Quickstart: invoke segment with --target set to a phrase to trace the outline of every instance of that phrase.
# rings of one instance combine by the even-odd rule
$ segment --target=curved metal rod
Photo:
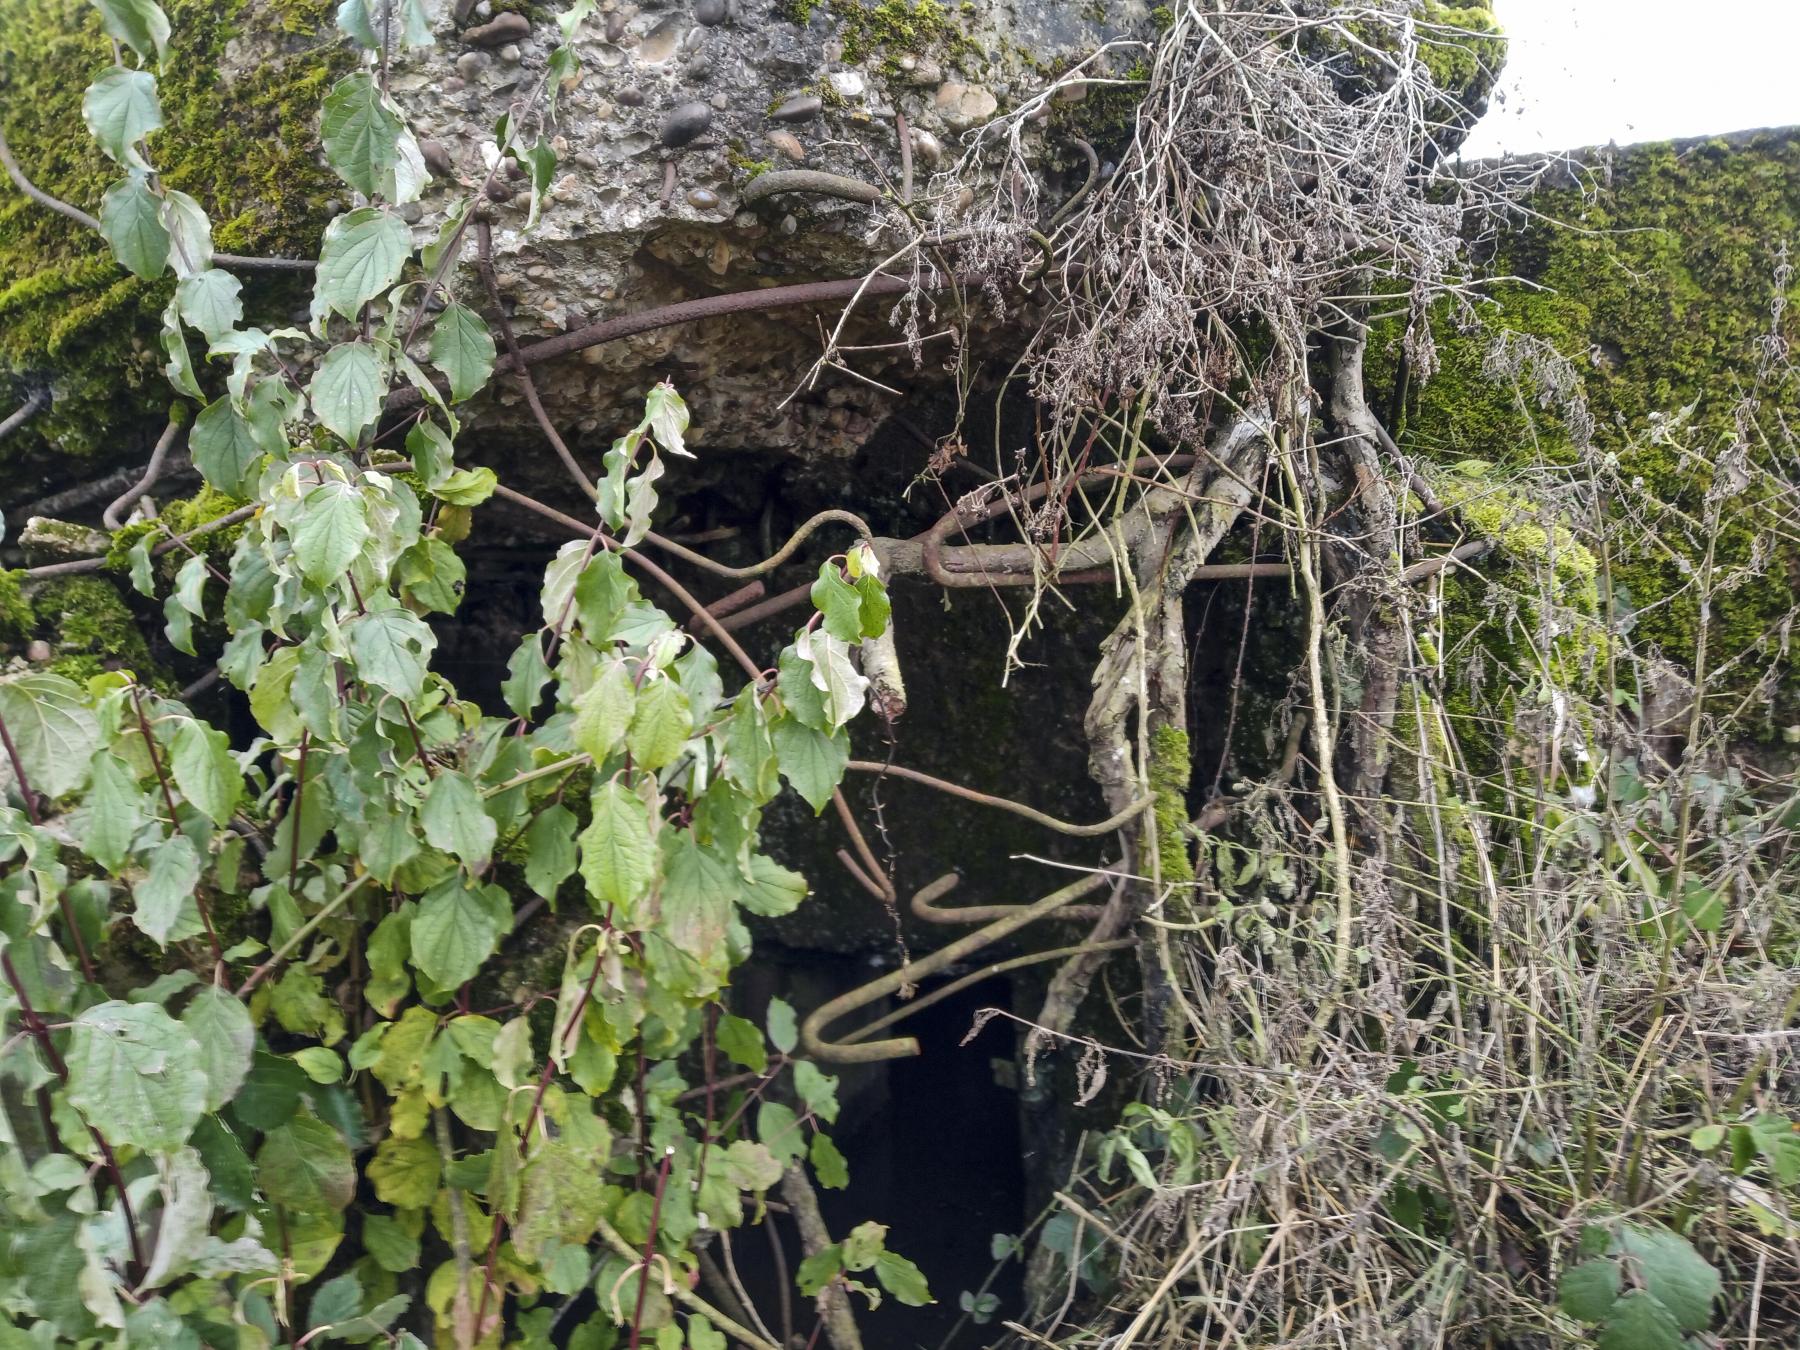
[[[1089,875],[914,962],[910,962],[861,987],[822,1004],[805,1018],[800,1029],[801,1045],[808,1056],[823,1063],[872,1063],[920,1054],[920,1045],[914,1037],[904,1037],[861,1044],[825,1041],[823,1033],[834,1022],[914,982],[932,976],[1030,924],[1073,903],[1117,877],[1110,873],[1098,872]]]
[[[1099,837],[1113,832],[1134,819],[1154,803],[1153,795],[1143,798],[1106,820],[1090,825],[1078,825],[1063,821],[1026,805],[959,785],[910,768],[873,761],[850,760],[845,767],[860,772],[891,775],[924,785],[977,804],[1007,811],[1062,834],[1074,837]]]
[[[919,919],[941,925],[974,924],[990,923],[1022,912],[1028,906],[1015,904],[996,904],[972,906],[961,908],[942,908],[935,903],[955,888],[961,880],[956,873],[948,873],[915,892],[911,902],[911,911]],[[1098,920],[1103,910],[1102,906],[1071,906],[1058,913],[1059,920]]]
[[[749,205],[781,192],[800,192],[828,196],[865,204],[873,204],[881,200],[884,194],[881,188],[857,178],[815,170],[776,170],[758,175],[746,185],[741,198],[743,205]]]
[[[967,988],[990,978],[1032,965],[1079,955],[1122,950],[1136,946],[1136,938],[1122,938],[1098,943],[1087,943],[1030,953],[992,964],[943,985],[847,1035],[842,1044],[853,1044]]]

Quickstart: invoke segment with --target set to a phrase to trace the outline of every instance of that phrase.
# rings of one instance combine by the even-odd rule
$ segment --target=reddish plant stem
[[[32,1004],[9,951],[0,950],[0,966],[19,1006],[21,1020],[27,1032],[37,1040],[51,1069],[62,1082],[67,1083],[69,1075],[67,1064],[51,1039],[48,1029]],[[96,1127],[89,1122],[86,1127],[100,1152],[121,1205],[132,1250],[134,1270],[129,1273],[133,1284],[142,1279],[147,1263],[124,1179],[111,1145]],[[46,1143],[53,1147],[57,1143],[52,1120],[45,1123],[53,1129]]]
[[[641,1325],[659,1229],[661,1207],[669,1175],[674,1149],[670,1148],[665,1150],[659,1169],[654,1196],[643,1265],[639,1273],[639,1280],[634,1312],[630,1330],[629,1350],[639,1350],[641,1335]]]

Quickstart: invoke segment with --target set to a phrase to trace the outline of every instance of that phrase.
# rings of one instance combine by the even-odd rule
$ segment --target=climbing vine
[[[687,595],[637,552],[670,462],[690,458],[682,398],[662,384],[607,454],[593,520],[544,569],[540,621],[511,657],[503,717],[487,715],[434,670],[432,616],[458,607],[469,513],[503,489],[492,470],[457,464],[458,405],[485,386],[497,364],[494,337],[454,287],[477,208],[472,197],[419,249],[399,211],[429,180],[416,140],[384,88],[390,51],[431,41],[417,0],[344,0],[337,23],[366,55],[324,98],[320,136],[329,164],[359,200],[325,229],[306,330],[244,327],[238,280],[214,253],[205,211],[157,177],[157,70],[171,34],[154,0],[97,0],[118,57],[83,100],[89,130],[120,171],[96,222],[122,267],[178,281],[162,322],[168,379],[194,405],[190,452],[210,488],[245,503],[228,553],[155,524],[133,530],[123,560],[138,591],[162,597],[169,641],[184,653],[220,624],[219,673],[247,697],[255,735],[236,738],[126,669],[78,681],[45,671],[0,678],[0,949],[9,1040],[0,1056],[0,1169],[8,1210],[0,1303],[30,1344],[659,1345],[773,1344],[695,1292],[701,1250],[761,1214],[769,1190],[809,1164],[820,1185],[843,1187],[847,1166],[826,1132],[838,1113],[834,1078],[798,1058],[795,1015],[777,1000],[762,1028],[728,1012],[723,997],[751,942],[743,918],[791,913],[808,883],[758,850],[760,814],[786,783],[819,811],[832,799],[869,686],[856,653],[886,630],[889,606],[874,553],[862,543],[819,567],[811,617],[765,668],[694,604],[701,631],[743,667],[731,690],[712,650],[638,589],[637,568]],[[849,1292],[929,1302],[920,1272],[870,1222],[811,1253],[798,1277],[823,1308]],[[594,7],[578,0],[545,77],[495,132],[539,194],[556,164],[541,123],[576,61],[567,41]],[[515,894],[577,915],[554,989],[510,983],[502,955],[528,914]],[[376,433],[396,387],[417,391],[416,411]],[[747,1089],[714,1090],[725,1061],[743,1070]],[[181,551],[169,585],[152,560]]]

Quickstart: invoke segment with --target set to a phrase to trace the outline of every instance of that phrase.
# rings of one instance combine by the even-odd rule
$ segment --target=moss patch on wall
[[[1740,399],[1755,388],[1765,410],[1797,406],[1800,384],[1791,371],[1765,372],[1763,350],[1777,289],[1778,248],[1800,231],[1800,133],[1766,132],[1736,138],[1643,146],[1590,158],[1588,182],[1539,193],[1530,204],[1547,218],[1525,221],[1501,243],[1493,270],[1534,284],[1496,284],[1484,316],[1487,332],[1461,333],[1447,322],[1438,327],[1442,370],[1405,396],[1401,446],[1445,466],[1474,457],[1505,467],[1548,463],[1577,467],[1581,459],[1556,408],[1541,407],[1531,390],[1491,379],[1482,369],[1496,330],[1509,329],[1543,338],[1577,369],[1594,422],[1594,454],[1617,456],[1626,478],[1637,478],[1651,496],[1693,519],[1703,515],[1712,454],[1732,436]],[[1700,607],[1693,581],[1699,555],[1694,536],[1672,512],[1659,536],[1672,552],[1615,559],[1615,600],[1636,612],[1636,635],[1678,662],[1694,650]],[[1767,643],[1795,600],[1790,574],[1800,559],[1778,555],[1766,570],[1715,601],[1710,635],[1715,665]],[[1764,532],[1754,510],[1734,509],[1725,518],[1716,556],[1722,571],[1745,567]],[[1652,415],[1671,415],[1691,404],[1695,408],[1686,441],[1698,454],[1689,456],[1646,435]],[[1397,328],[1371,342],[1370,387],[1378,395],[1396,380]],[[1786,681],[1770,730],[1800,705],[1790,681]],[[1752,660],[1743,665],[1746,684],[1765,663]]]
[[[159,86],[166,127],[152,139],[152,156],[168,186],[193,194],[208,211],[220,251],[314,256],[333,182],[315,153],[318,109],[331,81],[350,58],[335,40],[330,0],[166,0],[174,34]],[[117,266],[100,237],[30,202],[8,186],[0,191],[0,398],[31,379],[53,378],[57,402],[5,445],[9,472],[73,478],[61,455],[105,459],[133,441],[125,431],[160,417],[168,395],[155,335],[173,282],[143,282]],[[92,213],[120,171],[91,143],[79,111],[84,89],[112,60],[94,8],[80,0],[8,0],[0,6],[0,119],[22,169],[44,190]],[[247,304],[279,300],[296,282],[251,279]]]

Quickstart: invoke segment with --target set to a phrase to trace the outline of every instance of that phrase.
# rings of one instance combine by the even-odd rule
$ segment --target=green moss
[[[50,669],[80,682],[106,670],[128,668],[149,680],[156,668],[134,615],[112,582],[97,577],[81,576],[50,581],[33,599],[32,608],[38,628],[51,636],[60,654]]]
[[[0,639],[10,643],[21,643],[30,640],[35,622],[35,616],[31,605],[22,594],[22,582],[26,574],[21,570],[0,571]]]
[[[1439,89],[1456,95],[1465,104],[1476,98],[1485,97],[1501,67],[1506,53],[1506,43],[1501,29],[1490,9],[1481,5],[1446,3],[1441,0],[1425,0],[1421,16],[1426,25],[1440,25],[1460,31],[1452,34],[1425,32],[1421,38],[1420,59]]]
[[[1187,835],[1188,814],[1186,796],[1191,774],[1190,744],[1187,732],[1165,725],[1152,730],[1150,737],[1149,787],[1155,798],[1154,810],[1161,881],[1165,885],[1191,883],[1195,876]]]
[[[896,74],[900,56],[934,53],[950,57],[982,55],[980,49],[953,20],[949,8],[939,0],[878,0],[870,5],[857,0],[840,0],[832,7],[840,20],[844,60],[853,64],[880,57],[883,73]],[[782,12],[793,22],[805,25],[825,0],[787,0]]]
[[[1492,270],[1533,283],[1497,285],[1483,315],[1489,332],[1460,333],[1447,317],[1437,327],[1441,370],[1404,399],[1403,449],[1444,466],[1475,457],[1508,468],[1547,463],[1582,472],[1583,458],[1556,408],[1541,408],[1530,382],[1495,381],[1483,371],[1494,329],[1510,329],[1544,339],[1577,371],[1595,428],[1593,453],[1617,455],[1621,471],[1655,500],[1620,504],[1638,524],[1616,529],[1612,577],[1616,601],[1635,615],[1634,640],[1682,663],[1695,651],[1701,610],[1695,580],[1701,545],[1674,513],[1660,517],[1657,501],[1693,519],[1703,518],[1711,468],[1703,456],[1732,436],[1740,397],[1754,387],[1765,410],[1800,405],[1800,378],[1786,368],[1764,372],[1762,343],[1769,331],[1779,244],[1800,234],[1800,138],[1780,132],[1732,140],[1635,147],[1597,168],[1588,189],[1541,192],[1531,204],[1554,224],[1535,219],[1504,238]],[[1716,556],[1721,573],[1741,575],[1741,583],[1713,600],[1709,633],[1713,666],[1742,656],[1738,693],[1747,691],[1767,663],[1761,656],[1794,602],[1790,577],[1800,572],[1800,551],[1785,545],[1759,576],[1742,570],[1771,540],[1768,517],[1748,498],[1735,501],[1723,520]],[[1670,414],[1691,404],[1695,410],[1685,440],[1699,455],[1649,441],[1651,414]],[[1391,390],[1396,376],[1396,327],[1371,342],[1370,388]],[[1800,694],[1790,678],[1782,683],[1770,728],[1794,720]],[[1673,553],[1629,546],[1647,524]]]
[[[314,254],[332,184],[314,152],[319,102],[349,53],[333,41],[330,0],[168,0],[173,42],[158,84],[166,125],[153,139],[152,149],[166,185],[193,194],[208,211],[220,251]],[[144,405],[167,398],[155,334],[173,282],[132,279],[114,263],[99,237],[9,191],[0,198],[0,390],[12,375],[52,374],[57,401],[5,446],[7,459],[53,476],[70,476],[47,455],[104,456],[122,444],[121,429],[157,415]],[[16,158],[40,188],[91,213],[119,172],[81,128],[82,91],[112,60],[94,9],[80,0],[8,0],[0,9],[0,113]],[[228,43],[242,38],[270,57],[244,69],[222,70]],[[281,300],[296,281],[252,279],[248,301]]]

